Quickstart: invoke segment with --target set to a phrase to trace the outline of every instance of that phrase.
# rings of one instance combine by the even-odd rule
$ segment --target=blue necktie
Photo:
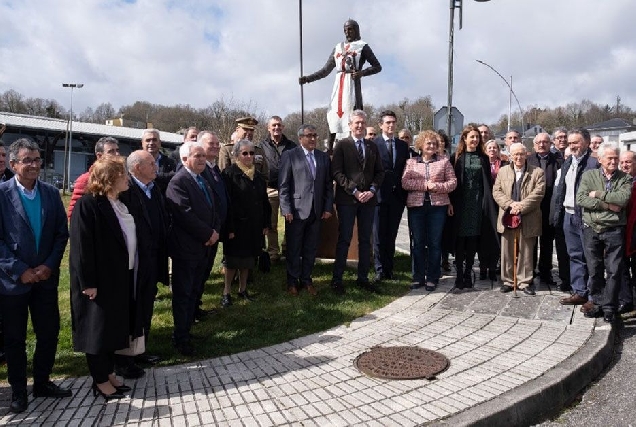
[[[212,200],[208,192],[205,184],[203,180],[200,175],[197,175],[197,179],[196,177],[197,182],[204,193],[207,202],[209,206],[212,206]]]
[[[308,160],[311,173],[313,178],[315,179],[316,175],[316,167],[314,163],[314,159],[313,152],[309,152],[308,155]]]

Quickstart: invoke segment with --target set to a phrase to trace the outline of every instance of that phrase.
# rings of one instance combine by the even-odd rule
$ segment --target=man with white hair
[[[176,162],[169,157],[161,153],[161,141],[159,131],[155,129],[144,129],[141,138],[142,149],[150,153],[154,158],[157,168],[157,176],[155,181],[161,190],[163,195],[165,194],[168,183],[175,174],[176,168]]]
[[[500,169],[493,187],[493,197],[499,208],[497,231],[502,234],[501,247],[501,277],[503,284],[500,291],[505,293],[513,290],[513,279],[516,275],[518,286],[525,294],[533,296],[536,292],[533,283],[533,255],[536,238],[542,234],[542,214],[540,208],[545,191],[545,175],[543,170],[539,167],[526,163],[527,149],[522,143],[512,143],[510,147],[511,164]],[[512,229],[505,226],[502,220],[505,214],[514,215],[521,215],[521,224],[518,229]],[[514,259],[515,245],[518,245],[518,259]]]
[[[598,317],[602,315],[606,323],[614,320],[617,309],[621,278],[624,267],[624,233],[627,222],[627,205],[631,196],[632,177],[618,168],[619,160],[619,149],[611,143],[604,143],[600,145],[597,153],[601,168],[583,173],[576,196],[577,202],[583,209],[583,242],[589,277],[588,286],[593,306],[588,304],[589,308],[585,312],[585,317]]]

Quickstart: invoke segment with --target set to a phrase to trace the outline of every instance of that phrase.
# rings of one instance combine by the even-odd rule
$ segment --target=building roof
[[[609,120],[591,125],[585,128],[589,130],[612,129],[628,129],[634,127],[634,125],[628,121],[621,118],[614,118]]]
[[[12,126],[37,130],[43,130],[65,132],[67,128],[68,120],[55,118],[34,116],[4,112],[0,112],[0,123],[4,123],[8,126]],[[98,136],[111,136],[117,138],[135,139],[140,141],[142,133],[142,129],[123,127],[73,121],[73,132],[83,134],[88,134]],[[175,133],[160,131],[161,141],[171,144],[179,144],[183,142],[183,135]]]

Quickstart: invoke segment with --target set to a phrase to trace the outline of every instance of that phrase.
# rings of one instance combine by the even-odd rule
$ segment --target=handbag
[[[271,268],[271,261],[270,256],[268,252],[264,250],[262,250],[258,260],[258,267],[259,271],[266,273],[270,272]]]
[[[516,229],[520,227],[521,225],[522,220],[521,218],[521,214],[511,214],[509,209],[505,211],[502,217],[502,224],[505,228],[512,229]]]
[[[141,335],[140,337],[132,338],[132,336],[129,336],[129,347],[115,351],[115,354],[127,356],[135,356],[141,354],[145,352],[145,336]]]

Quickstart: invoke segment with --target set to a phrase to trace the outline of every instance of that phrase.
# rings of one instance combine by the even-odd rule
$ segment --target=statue
[[[380,72],[382,68],[369,45],[361,40],[358,22],[350,19],[344,23],[344,32],[346,41],[337,44],[323,67],[315,73],[300,77],[298,81],[301,85],[325,78],[336,67],[337,73],[332,92],[330,106],[327,113],[327,118],[330,131],[330,137],[328,143],[328,151],[332,151],[335,138],[341,139],[349,135],[348,121],[350,113],[354,110],[363,110],[363,104],[361,86],[361,77],[375,74]],[[369,67],[363,69],[365,62],[369,63]]]

